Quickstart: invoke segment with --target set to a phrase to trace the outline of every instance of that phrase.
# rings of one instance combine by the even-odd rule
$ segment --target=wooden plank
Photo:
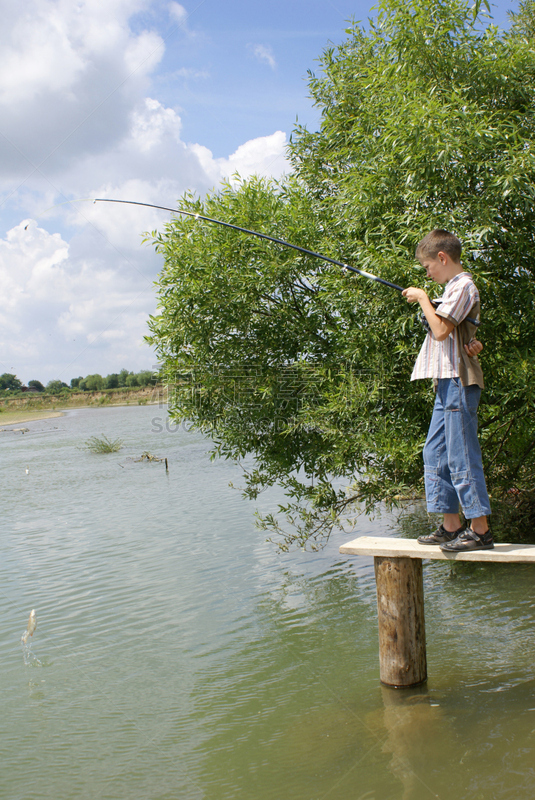
[[[387,557],[407,557],[417,559],[432,559],[464,561],[525,563],[535,563],[535,545],[525,545],[506,543],[496,543],[493,550],[470,551],[461,553],[443,552],[438,545],[420,545],[417,540],[386,537],[379,537],[361,536],[343,545],[339,549],[340,553],[350,555],[359,555]]]

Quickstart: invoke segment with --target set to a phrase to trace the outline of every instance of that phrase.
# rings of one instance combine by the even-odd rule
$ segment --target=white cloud
[[[153,357],[149,348],[143,343],[148,315],[154,312],[155,300],[148,288],[149,279],[127,273],[129,269],[118,269],[110,252],[101,247],[100,258],[73,256],[70,245],[57,233],[51,234],[31,220],[26,220],[10,230],[0,244],[0,349],[3,371],[8,371],[15,362],[18,376],[26,381],[34,377],[44,381],[58,376],[67,382],[80,373],[115,371],[119,362],[130,369],[139,369],[152,365]]]
[[[146,275],[146,267],[139,263],[142,233],[160,228],[169,216],[168,212],[159,211],[142,206],[102,202],[83,204],[70,212],[70,221],[72,225],[84,223],[90,226],[93,232],[94,244],[90,247],[91,252],[98,252],[98,247],[115,249],[117,256],[131,265],[131,269]],[[132,179],[120,182],[103,184],[94,191],[94,197],[134,201],[171,207],[175,207],[179,194],[176,183],[165,179],[155,182]],[[84,246],[88,247],[89,243],[84,240]],[[149,272],[151,281],[154,276]]]
[[[26,188],[46,198],[45,207],[61,187],[63,197],[86,196],[100,187],[114,187],[137,180],[159,192],[164,184],[169,188],[164,203],[174,202],[187,188],[203,193],[237,170],[248,176],[255,171],[279,176],[284,168],[284,134],[280,132],[248,142],[227,158],[214,159],[204,146],[181,141],[181,119],[177,110],[147,96],[149,76],[164,53],[163,39],[150,29],[135,33],[128,27],[131,15],[151,8],[151,0],[110,0],[105,5],[98,0],[28,0],[21,13],[13,14],[13,4],[7,0],[0,0],[0,10],[5,11],[8,22],[0,31],[3,60],[0,69],[0,140],[0,189],[8,195],[15,191],[22,205],[31,210],[40,204],[22,196]],[[168,5],[170,15],[181,23],[188,15],[182,4],[173,2]]]
[[[186,9],[182,5],[177,2],[170,2],[168,7],[170,16],[177,22],[181,23],[185,22],[188,16]]]
[[[193,79],[206,79],[210,77],[210,73],[206,69],[200,70],[192,68],[179,68],[173,72],[168,75],[167,78],[169,80],[176,78]]]
[[[2,61],[0,68],[0,151],[0,191],[29,216],[70,197],[101,197],[134,200],[173,207],[187,189],[202,195],[236,172],[245,177],[255,174],[278,177],[289,167],[285,158],[286,134],[280,131],[245,142],[226,158],[217,158],[203,145],[183,142],[180,112],[149,95],[151,73],[164,53],[163,39],[152,30],[133,31],[129,25],[132,15],[151,9],[152,0],[27,0],[24,6],[0,0]],[[57,208],[37,221],[10,224],[0,246],[0,371],[15,371],[22,380],[61,378],[68,382],[74,375],[144,368],[153,364],[152,353],[143,341],[148,315],[154,313],[156,301],[153,282],[162,263],[150,246],[141,247],[141,232],[157,228],[169,217],[165,212],[125,205],[78,203]],[[183,26],[188,13],[178,2],[167,5],[171,17]]]
[[[242,145],[227,159],[219,159],[218,162],[222,164],[224,172],[228,175],[238,172],[242,177],[254,174],[260,174],[268,176],[280,177],[284,171],[288,171],[288,163],[286,159],[286,151],[287,143],[286,134],[280,130],[273,134],[248,141]]]
[[[257,58],[260,62],[265,63],[272,69],[276,69],[276,62],[271,47],[261,44],[252,44],[247,47],[256,59]]]
[[[42,92],[53,93],[70,91],[88,64],[84,49],[76,46],[67,32],[65,21],[58,16],[57,9],[50,5],[46,8],[41,3],[30,3],[10,28],[6,26],[2,27],[1,39],[3,56],[0,65],[0,101],[3,106],[19,105],[33,99]]]
[[[278,131],[273,134],[251,140],[238,147],[236,151],[227,158],[215,158],[209,149],[200,145],[191,145],[191,150],[195,152],[206,174],[210,176],[214,185],[219,184],[221,180],[230,178],[236,173],[245,178],[255,174],[278,178],[290,168],[286,156],[287,141],[285,132]]]
[[[111,151],[96,155],[90,154],[69,171],[68,181],[70,185],[84,186],[85,196],[123,199],[174,207],[185,191],[192,190],[202,195],[218,186],[221,181],[237,172],[243,177],[257,174],[279,178],[289,168],[285,153],[287,144],[286,135],[282,131],[252,140],[242,145],[227,158],[215,158],[209,149],[197,144],[186,144],[180,139],[181,127],[180,115],[153,99],[147,98],[132,112],[130,130],[121,143]],[[167,216],[161,212],[128,205],[95,204],[66,206],[70,224],[79,226],[85,221],[93,225],[111,245],[128,253],[128,258],[134,258],[134,251],[139,251],[140,232],[157,228]]]
[[[130,135],[132,146],[142,152],[152,151],[156,146],[160,146],[164,137],[169,136],[175,145],[180,143],[181,121],[179,116],[173,109],[162,106],[157,100],[146,98],[144,104],[144,108],[134,110],[132,117],[132,125]]]
[[[119,141],[126,134],[129,111],[148,88],[148,77],[164,53],[163,41],[158,34],[146,30],[136,34],[130,30],[128,22],[131,15],[150,5],[149,0],[109,0],[105,3],[94,0],[27,0],[23,6],[4,0],[0,6],[4,21],[0,30],[1,63],[0,68],[0,115],[3,137],[0,143],[0,163],[3,176],[16,175],[27,176],[29,167],[42,165],[48,176],[86,152],[96,152]]]
[[[124,61],[129,77],[139,71],[143,73],[151,72],[155,69],[162,57],[164,48],[163,41],[159,35],[150,31],[145,31],[129,42],[124,54]]]

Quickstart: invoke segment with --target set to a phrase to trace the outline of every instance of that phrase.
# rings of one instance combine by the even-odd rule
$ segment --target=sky
[[[328,45],[342,42],[351,18],[364,23],[373,14],[373,2],[354,0],[170,0],[26,0],[23,4],[0,0],[0,373],[15,373],[21,381],[59,379],[69,384],[73,377],[156,368],[156,357],[144,340],[149,315],[157,312],[155,282],[163,262],[150,245],[142,244],[142,232],[161,227],[169,216],[164,212],[88,201],[83,198],[108,197],[174,206],[186,190],[202,196],[234,173],[280,177],[288,167],[284,152],[296,120],[313,130],[318,127],[318,113],[308,97],[307,70],[319,71],[318,58]],[[508,27],[507,9],[517,9],[517,0],[499,0],[491,6],[495,24]]]

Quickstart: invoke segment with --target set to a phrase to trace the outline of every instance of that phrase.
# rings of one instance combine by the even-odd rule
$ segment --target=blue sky
[[[216,4],[207,0],[198,4],[188,20],[188,27],[199,34],[197,39],[189,40],[180,30],[169,37],[179,47],[169,47],[163,62],[158,89],[168,102],[178,101],[183,107],[184,138],[202,142],[218,156],[228,155],[245,140],[270,133],[275,129],[290,130],[297,116],[301,122],[314,123],[317,116],[307,97],[306,70],[318,68],[317,59],[329,41],[338,43],[343,40],[347,20],[354,16],[358,19],[366,19],[370,5],[346,0],[331,2],[276,1],[267,3],[239,2]],[[172,78],[181,68],[192,72],[192,77]],[[176,57],[177,50],[182,50],[178,64]]]
[[[307,70],[318,70],[317,60],[326,46],[343,41],[348,19],[364,21],[373,13],[372,4],[355,0],[272,0],[263,3],[241,0],[196,0],[182,3],[164,0],[27,0],[23,5],[1,0],[0,79],[0,372],[14,372],[22,381],[61,379],[68,383],[73,376],[152,367],[155,359],[143,339],[148,315],[155,312],[154,282],[161,264],[151,248],[140,246],[141,232],[159,225],[167,219],[163,213],[85,203],[57,205],[78,198],[105,196],[172,205],[186,189],[203,194],[234,173],[280,176],[286,167],[285,146],[296,120],[315,129],[319,116],[307,97]],[[507,27],[507,10],[517,5],[500,1],[492,6],[496,24]]]

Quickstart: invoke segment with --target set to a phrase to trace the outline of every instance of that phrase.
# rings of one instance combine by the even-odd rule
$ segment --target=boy
[[[481,349],[480,343],[471,342],[476,329],[465,317],[479,318],[479,294],[470,274],[466,273],[460,263],[461,244],[457,237],[447,231],[436,229],[426,236],[417,247],[416,257],[426,270],[427,277],[447,286],[437,309],[422,289],[411,286],[402,292],[409,303],[419,302],[430,328],[414,367],[411,380],[433,378],[436,396],[432,418],[423,453],[425,477],[425,489],[428,513],[443,513],[443,522],[433,534],[418,537],[420,544],[439,545],[443,551],[456,552],[481,549],[491,549],[495,546],[486,520],[491,511],[483,472],[481,452],[477,436],[477,412],[483,381],[482,371],[475,353]],[[466,519],[471,521],[470,528],[460,523],[459,502]]]

